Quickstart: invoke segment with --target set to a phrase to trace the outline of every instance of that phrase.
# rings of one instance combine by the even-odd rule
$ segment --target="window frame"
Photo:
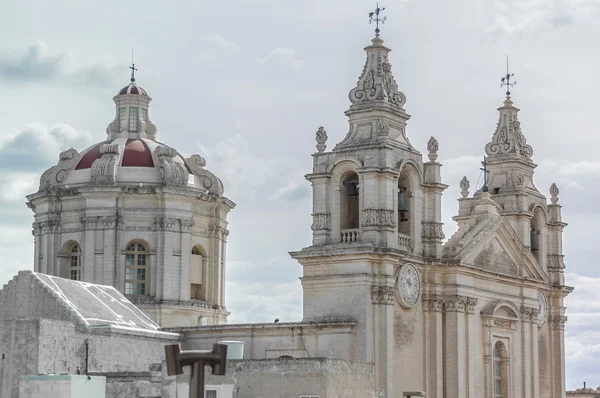
[[[124,130],[124,127],[127,126],[127,107],[123,107],[119,108],[119,129],[120,131]]]
[[[131,132],[137,132],[138,130],[139,108],[137,107],[130,107],[129,110],[129,126],[128,130]]]
[[[81,246],[75,242],[70,246],[68,254],[68,271],[69,269],[68,278],[71,280],[81,281],[81,272],[82,271],[81,262],[82,253]],[[73,278],[74,272],[75,274],[76,278]],[[72,264],[75,260],[75,265]]]
[[[150,281],[149,247],[144,241],[135,240],[130,242],[126,245],[124,261],[124,291],[125,295],[134,296],[145,296],[149,295]]]
[[[508,360],[507,347],[500,339],[494,345],[492,351],[492,394],[492,398],[508,398],[508,370],[506,365]]]

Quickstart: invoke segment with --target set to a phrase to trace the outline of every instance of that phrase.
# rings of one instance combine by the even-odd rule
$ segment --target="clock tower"
[[[302,287],[303,291],[304,321],[350,320],[356,322],[354,346],[350,358],[375,363],[375,388],[384,391],[388,397],[397,396],[394,387],[397,377],[394,372],[403,357],[398,355],[397,342],[410,336],[402,336],[409,331],[403,325],[414,323],[420,308],[419,303],[421,286],[422,258],[441,258],[442,250],[441,196],[446,186],[440,180],[440,164],[436,162],[438,145],[433,136],[428,143],[428,160],[424,162],[421,154],[411,143],[405,130],[410,117],[404,110],[406,99],[395,81],[388,56],[391,50],[383,45],[383,41],[377,33],[370,45],[365,48],[367,57],[363,72],[349,94],[351,104],[345,115],[349,118],[349,133],[330,152],[326,151],[327,134],[323,126],[316,132],[317,152],[313,154],[313,172],[305,177],[312,183],[313,199],[313,241],[311,246],[290,254],[303,265]],[[405,355],[416,358],[422,355],[418,344],[401,348]]]

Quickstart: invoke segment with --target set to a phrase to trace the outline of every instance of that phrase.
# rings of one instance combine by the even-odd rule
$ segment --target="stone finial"
[[[468,197],[469,193],[470,184],[466,176],[463,176],[462,180],[460,181],[461,195],[464,198]]]
[[[559,199],[558,196],[559,192],[560,192],[556,184],[554,183],[552,183],[550,187],[549,192],[551,196],[550,200],[552,204],[557,204]]]
[[[438,157],[438,156],[437,152],[439,148],[438,141],[432,136],[429,140],[427,144],[428,154],[429,159],[431,162],[435,162]]]
[[[519,109],[513,106],[513,102],[508,97],[504,102],[504,106],[498,108],[499,112],[499,120],[491,141],[485,147],[486,152],[489,157],[508,155],[519,155],[530,162],[533,152],[532,147],[526,143],[526,139],[522,132],[518,118],[518,113]]]
[[[328,136],[323,126],[319,127],[316,133],[316,140],[317,144],[316,147],[319,153],[320,153],[324,152],[326,148],[325,144],[328,138]]]

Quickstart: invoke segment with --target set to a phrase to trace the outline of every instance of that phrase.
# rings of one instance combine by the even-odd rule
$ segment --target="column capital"
[[[372,303],[375,304],[394,305],[395,295],[394,288],[389,286],[372,286],[371,290],[372,298]]]

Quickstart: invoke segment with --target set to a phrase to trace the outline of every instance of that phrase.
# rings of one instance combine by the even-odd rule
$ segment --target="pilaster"
[[[455,295],[445,297],[445,354],[444,363],[445,367],[444,371],[445,381],[445,396],[450,397],[466,397],[467,386],[466,383],[466,355],[465,307],[467,304],[467,297]]]
[[[374,285],[371,289],[372,302],[374,309],[375,317],[375,321],[373,325],[374,345],[374,356],[376,389],[384,389],[387,396],[393,397],[393,371],[394,367],[393,356],[394,350],[393,327],[393,315],[395,300],[395,294],[394,287],[383,285]]]
[[[444,398],[444,364],[443,360],[444,356],[443,343],[444,339],[443,330],[443,314],[444,302],[443,297],[434,294],[432,295],[423,295],[422,302],[426,326],[425,349],[426,358],[425,363],[425,372],[426,378],[425,383],[430,398]]]
[[[119,257],[119,245],[116,234],[117,218],[114,214],[110,216],[106,216],[102,218],[104,239],[103,240],[103,253],[104,251],[103,260],[103,279],[97,283],[119,286],[116,283],[116,261]]]
[[[83,255],[81,280],[90,283],[100,283],[95,278],[94,272],[95,268],[95,248],[96,230],[98,217],[94,216],[86,216],[82,218],[81,223],[84,229]]]
[[[191,238],[190,230],[194,224],[192,220],[180,220],[180,233],[179,235],[181,251],[180,259],[179,292],[179,301],[188,301],[190,298],[190,274]]]

